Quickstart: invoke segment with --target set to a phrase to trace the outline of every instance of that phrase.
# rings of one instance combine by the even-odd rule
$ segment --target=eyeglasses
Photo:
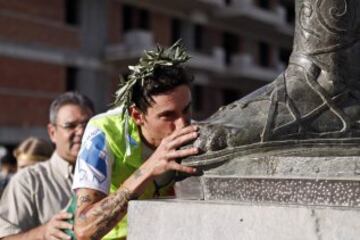
[[[81,122],[68,122],[61,124],[52,124],[54,125],[62,128],[67,131],[73,131],[81,129],[84,129],[86,126],[88,122],[88,120]]]

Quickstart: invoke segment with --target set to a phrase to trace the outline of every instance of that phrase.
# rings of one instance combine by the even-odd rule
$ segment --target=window
[[[179,39],[182,39],[184,44],[188,50],[192,51],[193,50],[206,54],[210,54],[211,50],[210,42],[205,40],[208,32],[206,30],[203,25],[191,23],[192,22],[183,21],[179,19],[173,19],[171,23],[171,39],[173,43]]]
[[[139,11],[139,28],[145,30],[149,30],[149,12],[146,10],[142,9],[140,10]]]
[[[263,67],[269,67],[270,65],[270,48],[268,44],[263,42],[260,42],[259,45],[259,65]]]
[[[171,36],[172,42],[174,42],[178,40],[180,37],[181,39],[181,21],[178,19],[173,19],[171,23]]]
[[[132,29],[133,27],[133,8],[132,6],[124,5],[122,9],[122,15],[123,31],[125,32]]]
[[[66,70],[66,80],[65,87],[66,91],[72,91],[76,90],[76,86],[78,71],[78,69],[74,67],[67,67]]]
[[[134,6],[124,4],[122,10],[122,16],[123,32],[126,32],[130,30],[136,29],[149,30],[150,26],[150,20],[149,13],[146,9],[142,9]]]
[[[224,0],[225,5],[227,5],[227,6],[232,4],[232,0]]]
[[[65,0],[65,22],[70,25],[78,25],[79,23],[79,14],[80,8],[79,1],[77,0]]]
[[[268,0],[258,0],[259,7],[265,9],[270,9],[270,1]]]
[[[225,63],[229,65],[231,63],[231,59],[232,55],[237,53],[239,49],[238,48],[239,44],[239,40],[238,36],[235,35],[230,33],[224,33],[223,36],[223,46],[225,53]]]
[[[194,39],[195,37],[194,42],[195,50],[200,51],[202,51],[204,48],[203,44],[204,42],[204,38],[203,27],[200,25],[195,25],[195,30]]]

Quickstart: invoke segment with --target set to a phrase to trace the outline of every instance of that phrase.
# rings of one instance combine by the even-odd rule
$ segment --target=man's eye
[[[174,118],[175,118],[175,114],[169,113],[165,113],[167,114],[163,114],[161,117],[161,118],[166,120],[170,120]]]
[[[166,120],[171,118],[169,117],[171,116],[164,115],[162,116],[161,117],[161,118]]]
[[[67,123],[62,126],[66,129],[72,129],[76,128],[77,124],[71,123]]]

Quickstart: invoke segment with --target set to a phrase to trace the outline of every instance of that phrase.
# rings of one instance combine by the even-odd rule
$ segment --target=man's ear
[[[56,130],[54,125],[50,123],[48,123],[47,128],[48,134],[52,142],[55,143],[55,138]]]
[[[143,125],[144,121],[144,116],[143,112],[142,112],[135,106],[131,106],[129,109],[129,113],[133,120],[135,121],[136,125],[140,126]]]

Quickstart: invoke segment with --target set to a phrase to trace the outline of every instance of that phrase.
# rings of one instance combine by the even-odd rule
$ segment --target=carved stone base
[[[247,156],[233,159],[218,167],[209,170],[205,170],[203,176],[189,178],[177,183],[176,189],[176,193],[179,198],[189,199],[222,200],[257,203],[269,203],[311,206],[327,206],[360,207],[360,157],[349,156],[347,157],[305,157],[291,156],[287,157],[273,156],[251,157]]]

